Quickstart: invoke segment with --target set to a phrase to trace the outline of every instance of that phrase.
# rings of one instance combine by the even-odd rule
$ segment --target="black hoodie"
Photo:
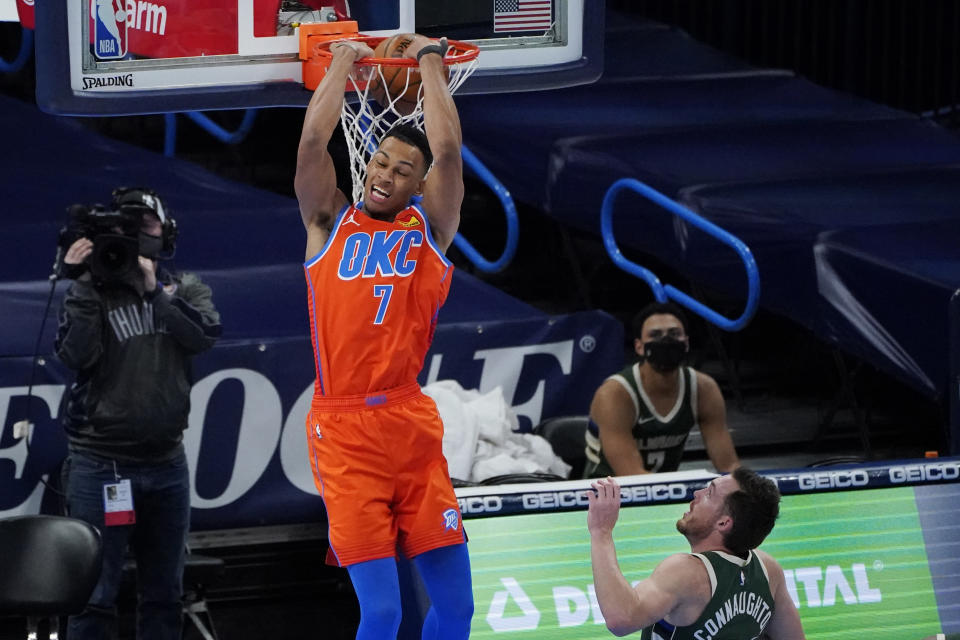
[[[95,284],[88,280],[77,280],[70,287],[63,302],[55,347],[58,357],[78,375],[67,394],[63,420],[71,450],[85,452],[127,463],[159,463],[172,458],[182,450],[182,431],[186,428],[190,407],[191,357],[212,347],[221,332],[220,317],[213,304],[210,288],[192,274],[186,273],[170,278],[170,284],[141,295],[132,285],[125,283]]]

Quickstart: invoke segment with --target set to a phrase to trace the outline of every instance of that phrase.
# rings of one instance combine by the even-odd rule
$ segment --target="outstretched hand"
[[[609,477],[592,482],[593,491],[588,493],[588,515],[587,519],[588,529],[591,533],[611,533],[616,523],[619,512],[621,499],[620,494],[620,488],[617,482]]]

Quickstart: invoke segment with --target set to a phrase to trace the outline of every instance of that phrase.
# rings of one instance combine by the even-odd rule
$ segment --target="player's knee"
[[[376,628],[386,635],[382,637],[394,637],[399,629],[402,614],[401,603],[385,598],[378,598],[371,602],[363,603],[361,607],[361,625],[371,628]]]
[[[474,614],[474,604],[472,598],[462,602],[459,607],[455,610],[455,614],[458,620],[464,625],[467,630],[469,630],[471,621]]]
[[[468,592],[460,593],[460,590],[454,590],[458,593],[448,593],[443,602],[435,603],[435,612],[441,629],[450,629],[463,628],[468,629],[474,613],[474,605],[472,593]]]
[[[453,610],[455,616],[459,619],[468,621],[472,619],[474,612],[474,602],[472,593],[468,591],[460,595],[462,596],[455,599]]]

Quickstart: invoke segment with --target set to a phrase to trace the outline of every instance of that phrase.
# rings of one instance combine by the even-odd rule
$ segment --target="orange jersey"
[[[454,266],[435,245],[426,214],[414,204],[397,214],[393,222],[374,220],[354,205],[345,207],[338,217],[322,250],[304,264],[308,290],[308,305],[316,368],[315,395],[324,396],[354,395],[395,388],[415,381],[433,337],[438,313],[448,294]]]

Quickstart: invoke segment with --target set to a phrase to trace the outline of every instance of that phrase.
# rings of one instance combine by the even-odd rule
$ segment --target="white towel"
[[[566,478],[571,467],[554,453],[549,443],[543,438],[533,434],[517,432],[519,423],[516,415],[504,398],[500,386],[484,395],[475,390],[465,390],[454,380],[443,380],[428,385],[422,390],[435,401],[444,424],[443,451],[447,461],[451,477],[476,482],[502,474],[547,472]]]

